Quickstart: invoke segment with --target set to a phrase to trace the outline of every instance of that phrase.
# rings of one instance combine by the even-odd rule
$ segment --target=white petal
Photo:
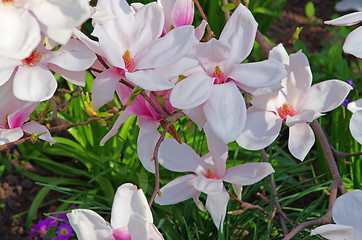
[[[248,87],[258,88],[263,87],[267,87],[279,82],[285,77],[287,73],[283,64],[275,60],[270,59],[259,62],[249,63],[239,64],[234,67],[232,71],[229,75],[229,77],[242,84]]]
[[[86,83],[86,71],[69,71],[59,67],[56,65],[52,64],[48,64],[49,69],[50,69],[58,74],[68,81],[76,85],[84,87]]]
[[[77,236],[79,240],[114,240],[112,229],[109,223],[105,221],[102,217],[95,212],[87,209],[76,209],[71,212],[67,214],[69,221]]]
[[[350,120],[350,124],[349,126],[351,134],[355,140],[361,144],[362,144],[362,111],[356,111],[352,116]]]
[[[331,20],[323,22],[326,24],[340,26],[348,26],[356,24],[362,21],[362,13],[360,12],[356,12],[348,14],[347,14],[338,18]]]
[[[10,129],[0,129],[0,145],[1,145],[15,141],[19,139],[23,136],[23,131],[19,126],[18,128]]]
[[[319,234],[327,239],[334,240],[354,240],[358,239],[353,237],[353,228],[349,226],[346,226],[338,224],[327,224],[322,226],[321,226],[311,230],[311,235],[315,235]]]
[[[57,86],[57,82],[55,78],[47,68],[38,64],[37,66],[27,67],[19,67],[14,78],[13,89],[14,95],[18,98],[25,101],[43,101],[51,98],[56,90]]]
[[[44,34],[51,39],[58,43],[62,44],[66,44],[69,40],[71,37],[73,30],[74,29],[64,29],[53,27],[46,26],[42,24],[40,25],[41,29]]]
[[[202,175],[200,175],[195,178],[191,180],[190,179],[190,184],[197,190],[201,192],[203,192],[207,194],[218,194],[222,192],[224,188],[223,181],[220,179],[211,179],[207,178]]]
[[[225,162],[228,156],[228,145],[218,138],[211,129],[207,121],[203,127],[205,134],[207,138],[207,143],[209,151],[213,157],[215,157],[219,159],[224,162]]]
[[[52,63],[64,69],[72,71],[82,71],[87,69],[93,64],[96,59],[95,54],[90,50],[80,41],[75,39],[71,39],[67,44],[62,46],[59,50],[54,52],[47,62]]]
[[[172,171],[181,172],[195,172],[201,163],[201,159],[191,147],[184,143],[180,144],[175,139],[171,138],[166,138],[160,147],[159,152],[159,163],[164,167]]]
[[[34,16],[31,13],[24,9],[11,6],[2,6],[0,9],[0,22],[3,23],[0,27],[1,36],[2,36],[0,43],[0,55],[11,58],[19,59],[23,59],[29,56],[41,40],[40,28],[38,23]]]
[[[183,111],[198,127],[200,131],[203,127],[204,123],[206,122],[206,118],[203,109],[203,105],[200,105],[200,106],[190,109],[184,109]]]
[[[17,66],[20,65],[20,61],[9,59],[11,58],[4,57],[0,57],[0,86],[1,86],[7,81],[8,81]]]
[[[194,28],[191,26],[183,26],[174,29],[166,34],[165,36],[159,39],[153,44],[142,50],[135,58],[135,68],[138,69],[152,68],[163,67],[174,63],[190,52],[194,42],[196,41],[195,38]]]
[[[336,2],[335,9],[338,11],[346,11],[351,10],[362,11],[362,2],[359,0],[344,0],[337,3]]]
[[[314,133],[309,125],[305,123],[298,123],[291,127],[289,127],[289,133],[288,148],[290,152],[293,156],[299,160],[303,161],[305,157],[306,156],[313,145],[315,141]]]
[[[131,81],[132,82],[138,86],[144,89],[151,91],[159,91],[169,89],[174,87],[174,84],[173,84],[164,77],[155,71],[148,69],[146,70],[139,70],[135,72],[127,72],[125,73],[127,80]]]
[[[241,200],[243,198],[241,197],[242,195],[243,186],[241,185],[236,184],[232,184],[233,189],[237,197],[237,198]]]
[[[159,195],[156,196],[155,201],[157,204],[164,205],[169,205],[178,203],[186,200],[192,197],[198,193],[198,191],[188,182],[193,179],[197,176],[193,174],[189,174],[187,175],[181,176],[170,182],[160,189],[161,194],[160,198]]]
[[[206,212],[205,206],[204,205],[202,201],[200,201],[199,197],[201,193],[202,192],[198,192],[197,194],[193,196],[193,199],[196,205],[201,211]]]
[[[118,188],[113,201],[111,216],[111,224],[113,229],[121,228],[127,226],[132,215],[133,214],[137,214],[143,217],[149,222],[153,223],[153,217],[146,198],[142,190],[136,188],[138,187],[130,183],[125,183]]]
[[[313,110],[317,112],[327,112],[332,110],[341,105],[348,94],[353,88],[348,84],[339,80],[329,80],[313,85],[308,93],[308,95],[301,107],[301,109],[309,109]]]
[[[108,102],[112,100],[113,100],[115,91],[117,86],[118,82],[121,78],[120,74],[114,69],[109,69],[103,72],[95,78],[92,84],[92,100],[93,108],[95,111]]]
[[[145,218],[138,214],[132,214],[129,221],[128,225],[128,229],[132,240],[149,240],[149,224]]]
[[[214,85],[211,95],[204,105],[204,113],[209,124],[211,128],[218,137],[226,143],[232,142],[237,139],[240,135],[243,128],[245,124],[246,118],[246,108],[244,100],[241,94],[236,86],[233,82],[227,82],[227,83],[216,85]]]
[[[277,60],[285,65],[289,65],[289,56],[282,44],[278,44],[278,45],[271,49],[269,53],[269,59]]]
[[[348,104],[347,108],[353,113],[355,113],[357,111],[362,110],[362,99],[358,99],[360,100],[357,100]]]
[[[206,70],[213,69],[217,65],[222,65],[220,64],[228,59],[229,59],[230,53],[232,50],[229,44],[225,41],[215,40],[217,39],[212,38],[210,41],[206,42],[201,42],[195,45],[194,49],[197,57],[200,61]]]
[[[259,150],[264,148],[270,145],[278,136],[281,129],[282,123],[282,119],[274,114],[273,112],[261,111],[251,112],[248,110],[247,118],[245,126],[240,136],[236,140],[239,145],[244,148],[250,150]]]
[[[362,35],[362,27],[358,27],[358,28],[354,30],[347,36],[344,44],[343,47],[344,52],[351,54],[359,58],[362,58],[362,48],[359,43],[359,39],[361,39]]]
[[[192,74],[178,83],[176,85],[172,91],[170,97],[170,101],[173,106],[180,109],[189,109],[194,108],[200,105],[206,101],[210,97],[212,90],[214,80],[205,74],[206,73],[199,72]]]
[[[216,227],[222,231],[223,231],[223,224],[226,214],[226,210],[229,199],[229,195],[224,188],[221,193],[214,195],[209,194],[207,197],[206,204],[206,208],[210,214]],[[222,226],[221,227],[221,228],[218,227]]]
[[[241,4],[240,3],[226,24],[221,34],[219,39],[228,42],[232,48],[230,57],[231,61],[238,63],[245,59],[250,53],[254,44],[257,28],[258,25],[250,11],[246,7]]]
[[[205,30],[206,27],[208,23],[204,20],[202,20],[202,21],[198,27],[196,27],[195,32],[195,36],[198,41],[200,41],[202,38],[204,34]]]
[[[154,120],[154,119],[143,117],[138,117],[138,124],[140,129],[137,142],[137,153],[140,160],[145,169],[150,172],[155,173],[155,164],[153,160],[152,162],[153,154],[154,150],[157,142],[160,136],[159,131],[158,133],[157,129],[159,125],[159,122]],[[162,142],[161,147],[163,144]]]
[[[111,129],[103,138],[100,143],[100,146],[102,146],[112,137],[117,134],[118,130],[121,126],[127,119],[133,115],[133,114],[126,110],[122,113],[121,113],[114,124]]]
[[[334,221],[338,224],[347,225],[353,227],[355,239],[359,239],[362,235],[362,230],[361,226],[362,220],[362,191],[357,189],[345,194],[337,198],[333,206],[332,216]]]
[[[228,169],[226,174],[223,178],[224,181],[244,186],[253,184],[261,180],[267,176],[274,172],[274,170],[270,164],[268,163],[245,163],[247,164],[242,164]]]
[[[37,135],[41,133],[45,133],[46,134],[42,134],[39,138],[50,143],[50,145],[54,144],[56,142],[52,137],[48,129],[44,126],[38,123],[34,122],[29,122],[25,124],[24,124],[22,128],[24,132],[26,132],[30,134],[32,134],[33,131],[35,135]]]

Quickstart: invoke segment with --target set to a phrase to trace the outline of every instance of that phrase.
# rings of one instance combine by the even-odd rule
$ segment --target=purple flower
[[[56,231],[56,233],[59,239],[62,239],[67,240],[71,237],[74,236],[73,230],[70,224],[68,223],[63,223],[58,226],[58,231]]]
[[[348,97],[343,101],[343,105],[346,106],[349,104],[349,98]]]
[[[352,80],[353,79],[351,79],[347,80],[347,81],[350,86],[352,86],[352,88],[355,88],[356,87]]]
[[[48,217],[44,220],[47,221],[47,225],[50,226],[57,226],[58,224],[58,220],[56,215],[58,214],[52,214],[52,217]]]
[[[39,222],[31,227],[30,237],[33,237],[39,234],[40,234],[41,237],[43,237],[49,229],[48,222],[49,221],[43,220],[39,220]]]

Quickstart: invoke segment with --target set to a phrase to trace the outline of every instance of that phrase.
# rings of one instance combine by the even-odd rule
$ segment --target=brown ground
[[[300,38],[307,46],[311,52],[320,50],[320,41],[327,40],[330,36],[322,22],[329,19],[335,13],[334,8],[333,1],[319,0],[312,0],[316,9],[316,17],[315,22],[318,24],[313,24],[305,17],[304,8],[308,0],[289,0],[285,8],[282,12],[282,19],[272,26],[267,35],[278,43],[283,43],[288,41],[296,28],[303,26],[304,28],[300,36]],[[12,216],[21,212],[28,210],[32,201],[40,188],[40,187],[30,180],[21,176],[13,170],[4,174],[0,179],[0,239],[5,240],[27,239],[28,234],[26,233],[25,224],[26,215],[16,218],[12,218]],[[25,167],[40,175],[48,175],[47,171],[27,163]],[[15,166],[19,164],[17,160],[12,160],[12,164]]]

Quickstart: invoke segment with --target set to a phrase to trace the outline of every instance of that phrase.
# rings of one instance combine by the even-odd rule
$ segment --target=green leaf
[[[311,18],[315,16],[315,8],[313,2],[308,2],[305,7],[305,13],[307,17],[307,18]]]
[[[221,11],[229,11],[234,9],[235,8],[235,4],[231,3],[230,3],[223,5],[221,9],[223,10]]]

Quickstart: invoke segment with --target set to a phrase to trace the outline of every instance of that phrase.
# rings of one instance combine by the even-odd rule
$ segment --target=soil
[[[275,24],[271,28],[266,35],[276,42],[284,43],[288,41],[296,28],[303,26],[304,28],[299,38],[306,44],[310,52],[318,51],[321,47],[319,42],[330,39],[330,33],[326,31],[323,21],[331,19],[332,15],[335,14],[334,5],[333,1],[319,0],[312,0],[316,10],[315,14],[316,18],[312,21],[306,18],[304,10],[308,0],[289,0],[281,14],[282,18]],[[34,198],[41,188],[33,182],[16,173],[15,169],[11,171],[6,171],[0,179],[0,239],[6,240],[29,239],[26,230],[26,214],[19,217],[13,218],[13,216],[22,212],[28,210]],[[48,171],[32,164],[28,162],[20,167],[25,168],[39,175],[52,175]],[[12,158],[11,162],[14,168],[20,163]],[[58,196],[50,194],[53,199]],[[291,45],[285,47],[292,49]],[[44,211],[50,210],[46,208]]]

